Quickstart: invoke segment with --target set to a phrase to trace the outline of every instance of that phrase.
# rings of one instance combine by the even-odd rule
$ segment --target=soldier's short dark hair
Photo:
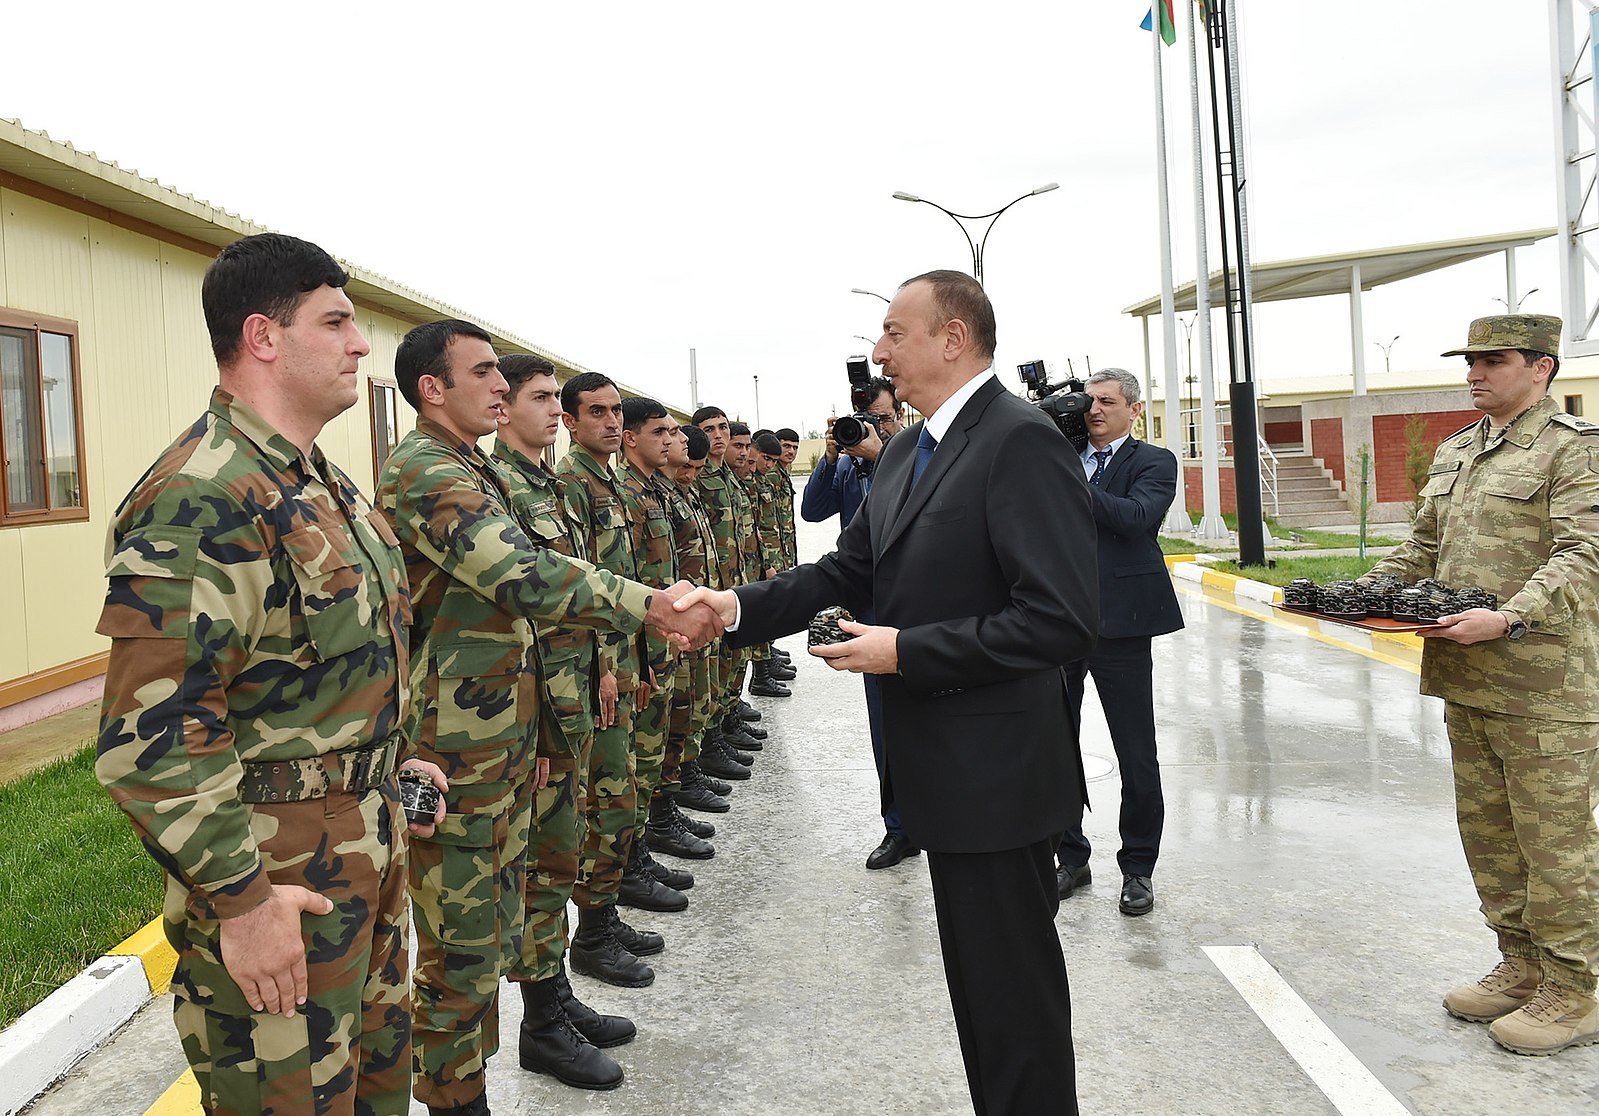
[[[726,413],[719,407],[707,405],[697,409],[691,417],[691,423],[697,427],[702,423],[711,418],[727,418]]]
[[[968,326],[974,356],[992,360],[997,344],[997,331],[992,305],[982,287],[973,277],[957,271],[936,270],[913,277],[901,285],[900,291],[920,282],[927,282],[932,289],[936,319],[928,324],[929,330],[935,330],[950,320],[958,318]]]
[[[893,382],[884,376],[874,376],[867,381],[868,405],[875,403],[878,397],[884,392],[888,393],[891,409],[896,415],[900,413],[902,406],[898,400],[897,395]]]
[[[492,345],[492,337],[486,330],[474,323],[458,319],[446,319],[417,326],[407,333],[396,350],[394,366],[395,376],[402,395],[413,408],[420,411],[419,381],[424,376],[434,376],[447,387],[453,387],[447,350],[455,337],[463,336],[484,341]]]
[[[1523,357],[1525,362],[1529,365],[1534,364],[1538,359],[1548,356],[1553,362],[1553,368],[1547,382],[1552,382],[1559,370],[1560,364],[1560,358],[1555,354],[1541,352],[1529,349],[1521,349],[1517,350]]]
[[[667,408],[657,400],[645,397],[630,397],[622,401],[622,419],[624,429],[637,433],[645,423],[651,420],[668,416]]]
[[[685,454],[689,461],[702,461],[708,457],[710,444],[708,436],[697,426],[688,426],[682,428],[686,438]]]
[[[600,390],[607,387],[615,388],[616,384],[608,377],[600,373],[591,371],[579,374],[566,382],[561,391],[561,399],[563,410],[567,413],[576,416],[581,405],[581,396],[585,393]]]
[[[794,428],[779,428],[775,432],[780,441],[788,441],[797,442],[801,440],[798,433]]]
[[[782,445],[776,434],[770,431],[761,431],[753,437],[754,445],[758,452],[773,457],[780,457],[782,453]]]
[[[500,358],[499,367],[508,384],[508,390],[504,398],[507,403],[513,402],[523,385],[534,376],[543,375],[556,376],[556,369],[552,362],[540,356],[522,353],[513,353]]]
[[[245,237],[224,247],[207,269],[202,282],[201,300],[213,351],[219,367],[227,367],[237,359],[242,343],[242,325],[252,314],[261,314],[284,326],[293,325],[293,316],[306,295],[324,285],[342,290],[349,281],[349,274],[323,249],[308,241],[282,234],[270,233]]]
[[[730,421],[729,426],[729,438],[750,435],[751,431],[748,425],[740,421]]]

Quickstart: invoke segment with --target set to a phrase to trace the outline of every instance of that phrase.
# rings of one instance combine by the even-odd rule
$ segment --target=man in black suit
[[[857,614],[875,607],[876,625],[844,623],[851,640],[813,651],[836,668],[879,675],[885,738],[884,795],[893,794],[908,838],[928,853],[945,970],[974,1107],[978,1113],[1077,1113],[1067,977],[1054,917],[1059,905],[1053,855],[1067,824],[1081,815],[1082,771],[1062,667],[1088,656],[1098,627],[1092,515],[1085,482],[1069,444],[1046,416],[1006,390],[990,372],[995,342],[993,309],[978,283],[961,273],[940,270],[907,281],[890,305],[873,359],[894,383],[899,398],[930,417],[892,440],[879,458],[870,495],[829,556],[721,595],[702,589],[692,599],[709,599],[739,643],[756,643],[799,630],[823,607],[841,603]]]
[[[1085,419],[1090,439],[1081,456],[1098,531],[1099,641],[1090,657],[1067,668],[1072,713],[1080,719],[1085,672],[1093,675],[1122,776],[1119,866],[1124,879],[1118,906],[1124,915],[1146,915],[1155,905],[1152,881],[1163,826],[1164,808],[1157,755],[1152,689],[1152,637],[1183,628],[1182,616],[1156,534],[1174,497],[1177,463],[1171,451],[1132,438],[1131,429],[1142,409],[1137,378],[1123,369],[1104,369],[1090,377],[1085,388],[1094,401]],[[1090,880],[1090,845],[1082,831],[1080,814],[1060,844],[1057,883],[1062,899]]]

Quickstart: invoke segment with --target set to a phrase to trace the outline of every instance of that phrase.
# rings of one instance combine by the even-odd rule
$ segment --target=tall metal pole
[[[1161,313],[1166,403],[1165,423],[1170,430],[1180,421],[1178,390],[1176,327],[1167,162],[1160,19],[1151,19],[1151,40],[1154,86],[1159,249],[1161,276]],[[1189,534],[1193,527],[1187,511],[1183,470],[1179,462],[1175,497],[1166,515],[1164,529],[1168,534]]]
[[[690,395],[692,409],[697,411],[700,406],[698,391],[697,377],[696,350],[690,347],[689,354]]]
[[[759,394],[759,374],[752,376],[754,387],[755,425],[757,429],[761,429]]]
[[[1201,30],[1197,7],[1189,7],[1189,68],[1192,133],[1196,244],[1196,322],[1199,334],[1201,370],[1200,375],[1202,458],[1202,516],[1196,532],[1201,539],[1225,540],[1228,533],[1221,511],[1219,472],[1219,441],[1216,414],[1208,256],[1207,218],[1205,206],[1204,172],[1197,53]],[[1190,346],[1189,375],[1193,372]]]

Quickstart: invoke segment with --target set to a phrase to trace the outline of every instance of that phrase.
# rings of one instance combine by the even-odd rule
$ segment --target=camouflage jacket
[[[787,567],[783,555],[780,521],[780,511],[777,501],[776,485],[779,469],[775,467],[765,473],[757,472],[752,476],[753,482],[750,492],[755,508],[759,538],[761,570],[772,569],[779,571]]]
[[[735,494],[740,491],[738,479],[726,464],[714,465],[707,460],[696,481],[704,513],[714,536],[714,556],[719,566],[723,586],[730,588],[743,582],[743,553],[735,519]]]
[[[759,475],[752,471],[747,477],[741,478],[730,472],[734,486],[733,506],[734,510],[735,538],[739,540],[742,554],[742,582],[747,583],[761,580],[767,567],[764,561],[766,550],[760,533],[759,508]]]
[[[619,489],[627,513],[639,580],[652,586],[667,587],[678,581],[675,540],[664,502],[662,485],[668,483],[658,475],[647,476],[624,456],[618,473]],[[646,633],[643,649],[645,664],[661,678],[674,657],[669,643],[653,633]]]
[[[97,630],[112,639],[96,771],[157,861],[189,894],[189,907],[207,917],[233,917],[251,911],[271,894],[251,826],[252,808],[238,797],[243,764],[308,758],[362,747],[393,737],[407,715],[407,601],[404,573],[394,534],[347,477],[314,448],[309,457],[228,393],[217,389],[206,413],[168,448],[126,497],[109,529],[106,602]]]
[[[1500,608],[1523,620],[1529,630],[1521,640],[1500,639],[1464,646],[1436,637],[1424,640],[1421,691],[1452,702],[1511,715],[1562,721],[1599,721],[1594,685],[1599,676],[1599,436],[1599,427],[1562,414],[1553,399],[1545,397],[1490,440],[1486,418],[1445,439],[1436,451],[1411,539],[1371,571],[1395,574],[1409,581],[1431,576],[1455,588],[1475,585],[1497,595]]]
[[[539,463],[496,438],[493,455],[520,484],[513,492],[514,510],[533,544],[570,557],[589,559],[582,532],[568,516],[560,481]],[[598,665],[598,641],[593,629],[541,623],[535,625],[541,657],[552,689],[557,686],[556,675],[568,674],[567,686],[589,692],[592,705]]]
[[[772,486],[777,510],[777,524],[782,560],[777,567],[780,571],[798,565],[795,514],[795,496],[792,476],[782,465],[778,465],[767,475]]]
[[[557,620],[573,625],[638,632],[649,601],[650,589],[532,543],[514,514],[513,480],[481,450],[425,417],[392,451],[379,486],[379,502],[400,537],[410,583],[414,615],[410,644],[417,667],[414,737],[424,755],[439,762],[454,782],[459,776],[477,784],[513,779],[531,756],[543,718],[532,622]]]
[[[592,561],[600,568],[629,579],[637,579],[637,569],[627,518],[614,471],[575,443],[557,467],[569,518],[580,527]],[[600,638],[600,670],[615,674],[618,691],[636,690],[640,662],[637,641],[631,638],[635,630],[603,633]]]
[[[723,588],[720,565],[706,561],[708,556],[714,553],[715,540],[701,503],[697,486],[665,485],[665,505],[674,530],[679,577],[692,583],[718,589]]]

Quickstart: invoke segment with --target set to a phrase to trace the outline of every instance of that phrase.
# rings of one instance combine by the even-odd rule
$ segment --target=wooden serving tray
[[[1279,602],[1273,602],[1271,607],[1279,612],[1329,622],[1373,632],[1400,633],[1414,633],[1437,627],[1436,623],[1426,622],[1401,622],[1388,618],[1372,618],[1356,621],[1329,616],[1315,611],[1289,607]]]

